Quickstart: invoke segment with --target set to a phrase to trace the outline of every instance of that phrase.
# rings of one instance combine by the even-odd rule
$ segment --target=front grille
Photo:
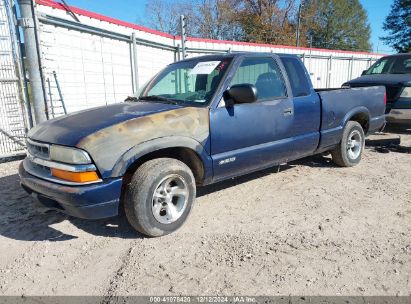
[[[28,140],[27,143],[27,148],[28,152],[31,156],[40,158],[45,159],[49,159],[49,146],[48,144],[40,143],[30,140]]]
[[[29,157],[25,159],[23,163],[25,170],[29,173],[35,176],[42,178],[51,178],[51,170],[49,167],[45,166],[35,163]]]
[[[51,174],[51,169],[48,167],[35,163],[31,162],[31,163],[33,170],[34,170],[43,176],[50,176]]]

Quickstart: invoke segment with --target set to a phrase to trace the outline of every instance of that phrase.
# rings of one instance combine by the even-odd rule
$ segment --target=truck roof
[[[298,58],[298,56],[294,54],[275,53],[265,52],[232,52],[230,53],[226,52],[228,53],[204,55],[196,57],[188,58],[181,61],[188,61],[201,59],[204,60],[217,60],[225,58],[232,58],[246,56],[256,56],[267,55],[271,56],[273,54],[277,55],[281,58],[282,57],[293,57]]]

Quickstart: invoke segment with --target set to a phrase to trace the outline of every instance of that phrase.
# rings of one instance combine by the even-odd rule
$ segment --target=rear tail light
[[[384,104],[387,105],[387,95],[385,91],[384,96]]]

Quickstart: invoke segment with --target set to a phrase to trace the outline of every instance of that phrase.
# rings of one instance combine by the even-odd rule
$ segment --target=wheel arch
[[[369,110],[365,107],[358,107],[348,112],[344,118],[344,121],[343,126],[345,127],[349,120],[350,121],[355,121],[359,123],[362,127],[364,131],[364,134],[368,134],[367,133],[369,129],[370,119],[370,115],[371,117]]]
[[[112,176],[123,176],[124,183],[127,183],[127,179],[130,179],[132,175],[142,164],[151,159],[167,157],[179,160],[186,164],[192,171],[197,185],[203,185],[211,176],[211,159],[201,144],[193,139],[185,137],[175,136],[170,137],[165,137],[151,140],[137,145],[125,153],[116,164],[112,172]]]

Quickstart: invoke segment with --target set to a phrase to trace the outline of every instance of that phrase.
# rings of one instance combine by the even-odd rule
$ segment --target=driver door
[[[292,147],[291,132],[294,121],[294,112],[292,98],[287,97],[287,90],[281,69],[273,57],[266,56],[264,57],[247,57],[243,58],[230,82],[230,86],[237,84],[253,84],[257,89],[258,98],[256,102],[250,103],[236,104],[232,107],[225,107],[223,99],[217,108],[211,110],[210,117],[211,152],[213,161],[214,181],[220,180],[267,167],[286,161]]]

